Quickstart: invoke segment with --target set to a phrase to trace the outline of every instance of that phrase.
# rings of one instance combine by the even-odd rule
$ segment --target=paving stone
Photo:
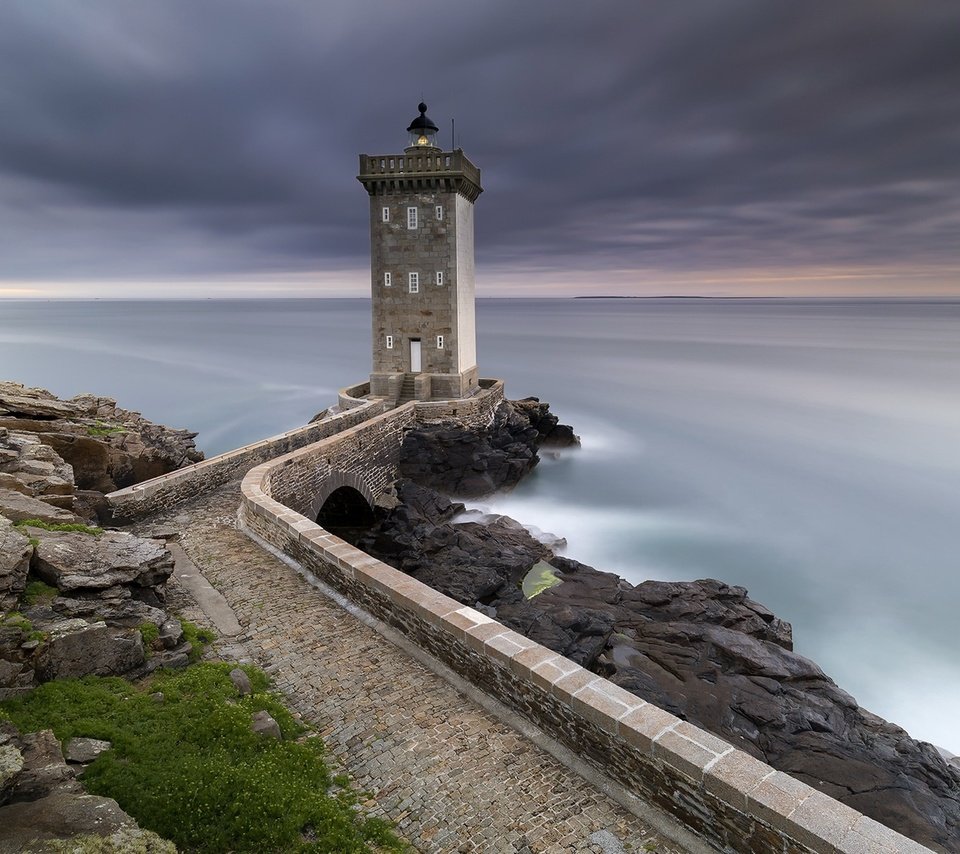
[[[332,601],[235,528],[240,486],[235,484],[148,520],[151,525],[168,523],[178,514],[183,547],[205,578],[221,593],[238,617],[242,633],[221,648],[234,652],[244,648],[258,666],[268,671],[291,708],[322,735],[331,757],[351,775],[358,789],[373,794],[367,811],[396,823],[404,837],[420,852],[484,851],[510,854],[600,850],[590,836],[604,830],[608,834],[593,839],[619,839],[627,852],[654,850],[660,854],[678,854],[683,851],[509,726],[461,694],[434,673]],[[564,670],[549,670],[551,676],[563,676]]]

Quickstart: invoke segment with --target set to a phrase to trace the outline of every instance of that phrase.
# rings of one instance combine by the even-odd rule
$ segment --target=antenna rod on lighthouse
[[[456,145],[455,142],[455,119],[451,117],[451,150],[455,150]]]

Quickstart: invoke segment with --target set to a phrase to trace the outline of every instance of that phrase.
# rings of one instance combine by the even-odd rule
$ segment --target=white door
[[[410,371],[414,373],[421,372],[422,368],[421,363],[421,339],[410,339]]]

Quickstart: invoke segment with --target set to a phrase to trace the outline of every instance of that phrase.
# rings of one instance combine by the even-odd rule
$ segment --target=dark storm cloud
[[[955,4],[896,2],[598,2],[565,9],[555,2],[407,3],[196,0],[150,3],[21,1],[0,5],[0,279],[289,271],[363,267],[367,256],[366,204],[355,180],[356,154],[398,151],[422,93],[448,147],[452,114],[464,149],[482,167],[487,194],[478,203],[478,260],[490,266],[691,270],[810,265],[957,264],[960,217],[960,28]]]

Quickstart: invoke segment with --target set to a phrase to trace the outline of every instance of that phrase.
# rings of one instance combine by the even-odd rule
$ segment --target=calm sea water
[[[960,752],[960,664],[955,653],[960,567],[960,302],[729,300],[481,300],[478,304],[480,374],[505,378],[509,396],[539,395],[583,435],[583,449],[546,462],[515,492],[487,504],[522,521],[568,537],[568,555],[632,580],[716,578],[739,585],[793,623],[797,650],[816,660],[866,707],[904,726],[915,735]],[[298,425],[335,400],[336,388],[364,378],[369,370],[369,303],[363,299],[274,301],[0,302],[0,377],[49,388],[63,397],[86,391],[112,396],[156,421],[199,431],[198,443],[209,455]]]

